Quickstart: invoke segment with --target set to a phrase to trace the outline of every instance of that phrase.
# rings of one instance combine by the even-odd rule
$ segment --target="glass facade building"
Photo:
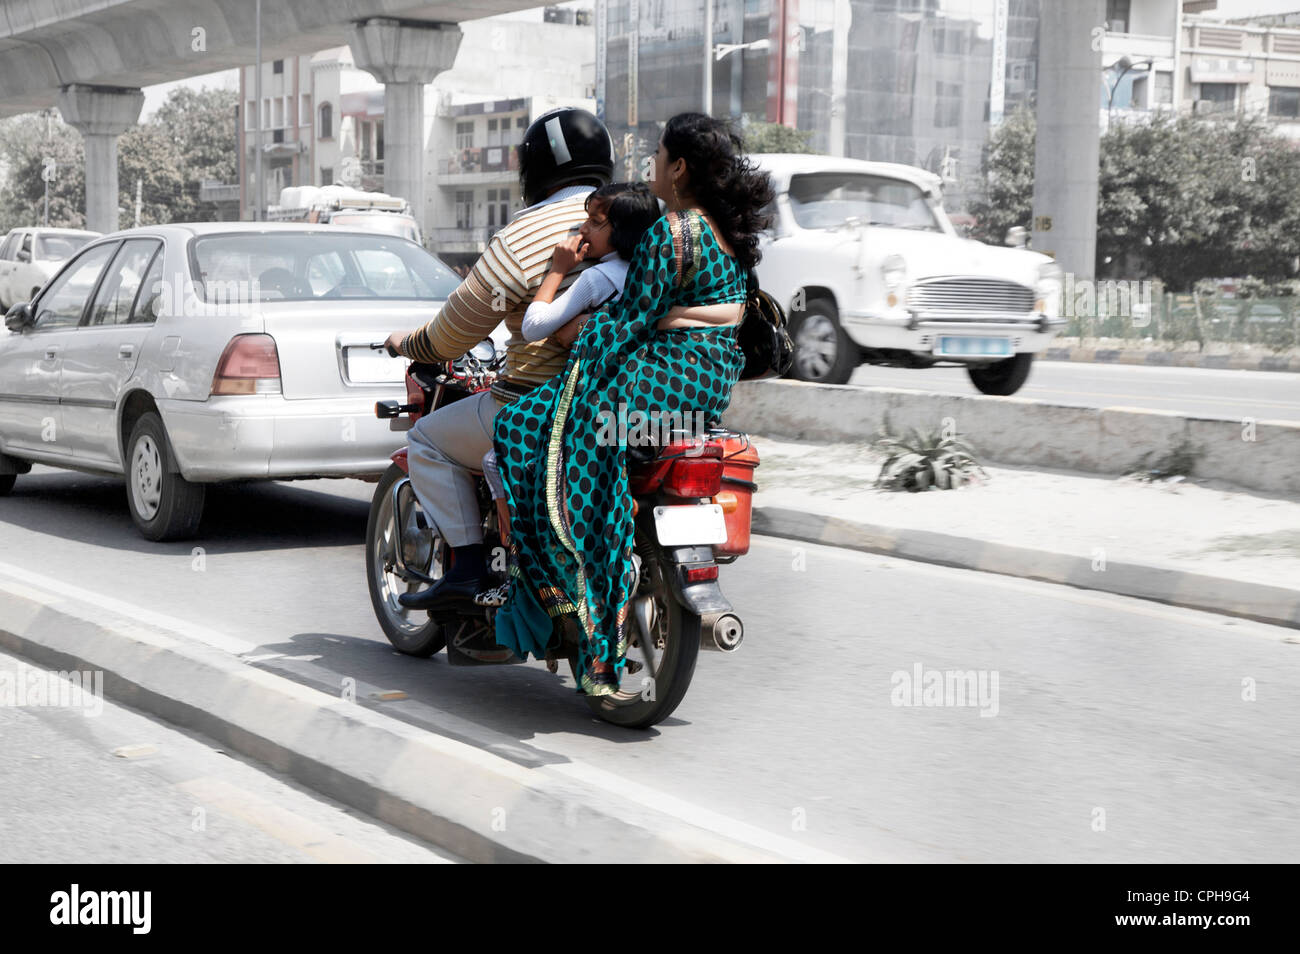
[[[961,211],[979,185],[978,168],[981,150],[998,115],[1032,103],[1036,82],[1040,0],[784,0],[796,127],[811,132],[810,146],[817,152],[918,165],[945,177],[948,210]],[[704,81],[703,0],[610,0],[606,11],[603,105],[607,122],[622,152],[625,133],[634,132],[637,155],[653,150],[661,123],[675,113],[702,109]],[[781,0],[715,0],[714,44],[759,44],[738,49],[713,64],[713,115],[762,120],[776,119],[777,84],[770,81],[780,33]],[[635,9],[638,27],[638,56],[634,69],[629,61],[629,26]],[[635,97],[630,96],[629,73],[637,77]],[[844,110],[841,123],[831,121],[836,106]]]

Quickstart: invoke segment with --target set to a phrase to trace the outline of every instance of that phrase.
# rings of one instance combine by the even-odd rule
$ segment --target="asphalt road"
[[[1119,406],[1174,411],[1199,416],[1300,422],[1300,374],[1293,373],[1157,367],[1046,361],[1036,361],[1029,379],[1016,396],[1058,403],[1102,407]],[[964,369],[952,367],[917,370],[863,366],[854,373],[850,384],[919,390],[947,394],[978,395]]]
[[[309,682],[338,684],[343,677],[407,692],[424,716],[403,702],[376,704],[394,718],[429,723],[479,745],[590,765],[677,799],[854,860],[1258,862],[1292,860],[1300,851],[1292,797],[1300,782],[1293,728],[1300,723],[1300,648],[1294,631],[1085,591],[766,538],[722,574],[722,586],[747,622],[746,643],[737,655],[702,654],[693,686],[675,716],[649,732],[628,732],[594,720],[564,675],[551,675],[540,665],[452,670],[441,655],[420,661],[393,653],[372,617],[365,587],[362,539],[370,487],[353,481],[229,488],[214,494],[199,541],[153,545],[135,535],[117,481],[37,469],[0,502],[0,559],[84,589],[258,642],[264,667]],[[900,688],[919,666],[923,683],[931,671],[976,671],[990,692],[976,705],[930,705]],[[1253,680],[1255,699],[1244,699],[1243,680]]]
[[[0,838],[6,863],[87,864],[384,862],[423,863],[448,861],[450,856],[217,747],[209,741],[107,700],[71,695],[86,704],[64,708],[42,705],[0,706]],[[16,686],[31,678],[32,667],[20,658],[0,652],[0,676]]]

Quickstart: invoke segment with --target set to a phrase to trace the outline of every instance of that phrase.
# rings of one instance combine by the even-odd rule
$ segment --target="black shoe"
[[[471,602],[480,589],[480,583],[478,579],[458,580],[443,578],[424,590],[398,595],[398,601],[402,606],[415,610],[431,610],[450,603],[467,600]]]

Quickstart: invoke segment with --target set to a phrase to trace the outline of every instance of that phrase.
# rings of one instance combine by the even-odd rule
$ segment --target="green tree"
[[[120,137],[118,144],[120,228],[133,225],[137,181],[141,186],[141,225],[193,220],[195,202],[185,193],[180,152],[161,124],[150,123],[133,127]]]
[[[751,122],[744,131],[745,150],[749,153],[815,153],[809,142],[812,135],[811,131],[794,129],[779,123],[761,122]]]
[[[1143,124],[1116,123],[1101,137],[1097,226],[1097,274],[1131,278],[1156,277],[1171,291],[1186,291],[1201,278],[1255,276],[1272,282],[1289,278],[1300,249],[1300,152],[1262,117],[1247,115],[1228,121],[1209,121],[1199,117],[1156,115]],[[1033,115],[1018,111],[992,134],[980,161],[987,192],[971,205],[978,222],[972,234],[984,241],[1001,243],[1009,226],[1031,223],[1035,140]]]
[[[976,221],[971,233],[973,237],[988,243],[1002,245],[1009,229],[1014,226],[1029,228],[1031,224],[1036,124],[1034,114],[1023,106],[1007,116],[991,135],[982,152],[980,166],[981,174],[986,184],[986,192],[970,204],[970,210]]]
[[[6,232],[11,228],[44,224],[45,183],[42,178],[46,157],[54,159],[56,176],[49,186],[49,226],[54,227],[84,228],[84,149],[81,135],[60,120],[57,115],[50,117],[33,113],[0,121],[0,231]]]
[[[239,95],[234,90],[212,89],[194,90],[181,87],[173,90],[152,117],[151,122],[162,129],[175,146],[178,154],[184,193],[189,203],[184,211],[188,217],[203,220],[215,219],[216,209],[213,204],[199,202],[200,184],[206,179],[227,183],[238,181],[238,151],[235,113]]]
[[[1210,122],[1190,116],[1154,118],[1149,124],[1114,126],[1102,139],[1097,242],[1099,263],[1112,262],[1111,270],[1157,275],[1170,290],[1187,290],[1200,278],[1253,275],[1275,281],[1287,277],[1300,246],[1300,154],[1261,117],[1246,114],[1230,122]]]

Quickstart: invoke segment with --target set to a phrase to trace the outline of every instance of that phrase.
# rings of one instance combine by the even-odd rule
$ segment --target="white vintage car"
[[[1034,354],[1043,351],[1065,321],[1060,316],[1061,271],[1051,257],[1021,249],[991,246],[959,236],[943,210],[939,177],[918,168],[902,165],[804,154],[759,154],[752,158],[771,175],[777,194],[772,231],[764,236],[757,273],[761,286],[786,308],[795,345],[794,377],[808,381],[845,384],[859,363],[913,367],[964,364],[974,385],[984,394],[1009,395],[1018,390],[1028,377]]]
[[[53,228],[17,228],[10,231],[0,243],[0,307],[7,308],[17,302],[30,300],[68,258],[101,233],[91,231]]]

